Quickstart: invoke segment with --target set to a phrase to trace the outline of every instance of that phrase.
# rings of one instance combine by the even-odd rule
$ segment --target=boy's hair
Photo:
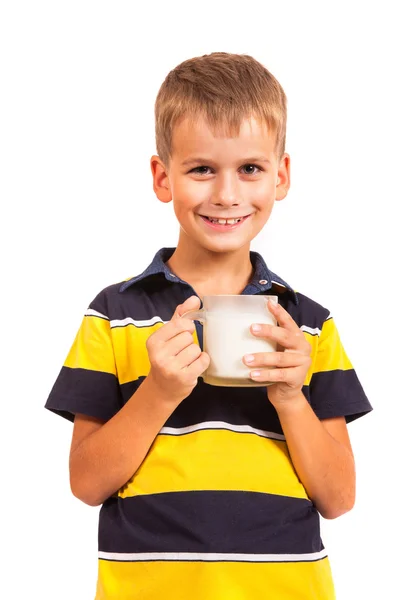
[[[185,117],[193,120],[202,116],[214,131],[237,136],[243,119],[253,116],[266,123],[276,136],[276,144],[275,149],[280,159],[285,149],[287,108],[284,90],[274,76],[261,64],[250,56],[218,52],[184,61],[169,73],[160,88],[155,104],[156,142],[157,153],[167,166],[172,153],[172,139],[174,127]]]

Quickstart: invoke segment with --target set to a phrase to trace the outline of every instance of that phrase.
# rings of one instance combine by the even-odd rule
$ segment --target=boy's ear
[[[276,188],[276,199],[277,201],[281,200],[285,198],[289,190],[290,186],[290,156],[285,152],[282,157],[278,168]]]
[[[151,156],[151,168],[153,179],[153,189],[158,199],[162,202],[167,203],[171,201],[172,197],[167,170],[165,165],[157,155]]]

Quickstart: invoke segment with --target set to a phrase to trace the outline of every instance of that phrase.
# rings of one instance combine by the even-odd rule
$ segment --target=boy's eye
[[[199,175],[204,175],[208,174],[209,168],[210,167],[204,166],[200,166],[191,170],[192,173],[201,174]]]
[[[242,170],[243,168],[245,174],[248,175],[252,175],[256,173],[260,170],[256,165],[252,164],[247,164],[242,167]]]

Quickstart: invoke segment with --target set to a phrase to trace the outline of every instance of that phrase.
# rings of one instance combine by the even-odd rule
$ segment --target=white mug
[[[256,382],[249,378],[250,368],[243,363],[243,355],[264,352],[277,352],[277,343],[253,335],[250,330],[251,325],[255,323],[276,325],[276,318],[269,312],[267,303],[269,299],[276,303],[278,302],[277,296],[254,295],[216,295],[204,297],[203,308],[198,311],[191,311],[181,316],[191,319],[201,321],[204,325],[203,340],[203,349],[210,355],[210,365],[202,376],[205,383],[218,386],[237,387],[246,387],[265,386],[270,384],[263,382]]]

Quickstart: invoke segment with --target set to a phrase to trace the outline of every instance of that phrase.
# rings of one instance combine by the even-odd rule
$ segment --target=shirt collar
[[[295,292],[285,281],[268,269],[267,265],[261,255],[258,252],[250,251],[250,258],[254,268],[252,279],[246,287],[243,294],[251,294],[268,291],[276,285],[286,288],[291,294],[296,304],[299,302]],[[119,291],[123,292],[133,285],[140,282],[149,277],[160,274],[164,275],[167,280],[176,283],[181,283],[187,285],[187,283],[172,273],[166,264],[174,252],[176,248],[163,248],[157,252],[149,266],[139,275],[132,278],[124,282],[121,286]]]

